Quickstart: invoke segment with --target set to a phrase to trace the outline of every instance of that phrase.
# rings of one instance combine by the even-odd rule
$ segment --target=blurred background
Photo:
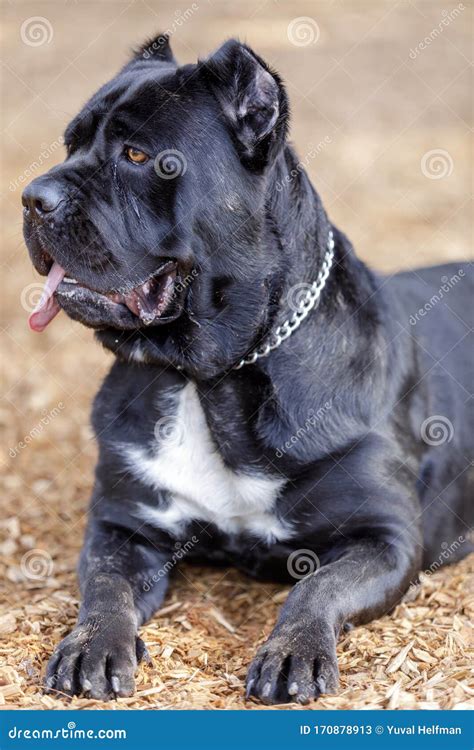
[[[245,41],[284,76],[292,106],[291,138],[333,221],[349,235],[360,257],[383,272],[472,257],[471,171],[472,167],[472,75],[471,52],[472,6],[470,2],[350,0],[262,0],[175,2],[146,0],[58,0],[31,2],[11,0],[2,4],[2,95],[3,211],[1,253],[5,398],[0,415],[6,438],[3,442],[4,487],[0,540],[6,584],[0,630],[6,634],[5,659],[8,666],[0,681],[0,698],[13,705],[55,708],[55,700],[37,690],[41,668],[53,645],[72,623],[78,607],[74,571],[92,479],[95,451],[88,424],[91,400],[112,359],[94,343],[92,333],[61,315],[43,335],[32,334],[27,327],[27,315],[37,301],[41,284],[30,266],[22,238],[21,191],[28,181],[63,159],[62,131],[87,98],[127,60],[132,47],[157,32],[168,31],[176,58],[184,64],[206,56],[231,35]],[[239,707],[241,682],[249,656],[248,647],[269,630],[275,615],[279,589],[248,583],[235,573],[190,572],[182,576],[160,624],[147,629],[152,653],[162,657],[157,684],[148,672],[139,678],[152,692],[138,700],[190,705]],[[384,704],[380,686],[387,679],[387,694],[395,677],[373,676],[343,683],[343,698],[328,698],[320,707],[340,707]],[[377,650],[377,626],[356,637],[352,661],[372,647]],[[445,708],[463,699],[453,689],[431,698]],[[184,684],[195,668],[205,677],[189,687]],[[162,653],[166,643],[177,643],[175,657]],[[170,682],[179,686],[165,699]],[[208,668],[207,651],[212,651],[213,666]],[[173,676],[178,668],[186,678]]]

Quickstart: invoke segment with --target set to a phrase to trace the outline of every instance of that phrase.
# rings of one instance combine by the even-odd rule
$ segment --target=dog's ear
[[[224,117],[229,126],[241,158],[246,165],[255,169],[262,169],[270,162],[286,138],[288,123],[288,100],[281,78],[258,56],[246,45],[234,40],[229,40],[210,57],[201,63],[202,72],[219,103]]]
[[[161,62],[166,62],[174,64],[177,64],[170,46],[168,34],[162,33],[164,34],[159,34],[147,40],[138,48],[134,50],[132,63],[133,61],[148,60],[155,60]]]

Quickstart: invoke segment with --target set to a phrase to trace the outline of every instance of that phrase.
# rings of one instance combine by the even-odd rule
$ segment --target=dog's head
[[[42,302],[31,317],[31,327],[41,331],[61,307],[73,318],[99,331],[100,338],[113,349],[145,353],[149,362],[161,354],[173,361],[204,361],[215,372],[242,357],[266,322],[285,259],[276,251],[266,208],[268,175],[282,154],[286,136],[288,113],[287,99],[280,79],[249,47],[231,39],[204,62],[178,67],[165,36],[144,45],[114,79],[100,89],[69,124],[64,137],[68,152],[65,161],[31,183],[24,192],[24,234],[34,266],[40,274],[48,276]]]

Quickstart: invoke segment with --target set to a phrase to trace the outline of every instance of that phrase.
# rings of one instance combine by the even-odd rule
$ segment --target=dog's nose
[[[23,205],[31,215],[33,217],[40,220],[46,215],[54,211],[63,200],[64,196],[56,181],[51,181],[45,182],[40,179],[30,183],[24,191],[22,195],[22,201]]]

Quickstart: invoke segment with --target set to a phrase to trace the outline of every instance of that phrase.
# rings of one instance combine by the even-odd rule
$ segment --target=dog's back
[[[474,327],[474,277],[471,263],[451,263],[404,272],[382,281],[398,301],[399,322],[412,338],[417,351],[418,369],[413,393],[420,385],[425,395],[423,406],[412,411],[417,415],[417,425],[411,424],[423,442],[425,451],[420,468],[419,491],[423,512],[425,548],[424,563],[425,568],[439,557],[441,563],[452,562],[466,554],[471,548],[471,543],[459,532],[473,521],[474,470],[466,462],[466,457],[474,454],[474,404],[472,398],[472,386],[474,378],[472,334]],[[441,560],[439,540],[455,540],[462,537],[459,548]],[[437,539],[434,548],[430,541]]]

